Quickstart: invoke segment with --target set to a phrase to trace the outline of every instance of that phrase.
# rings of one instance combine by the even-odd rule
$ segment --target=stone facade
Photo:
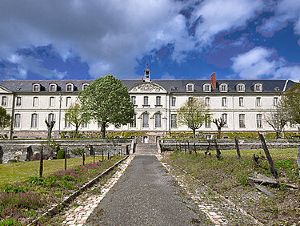
[[[281,94],[295,83],[289,80],[217,80],[215,85],[209,80],[150,80],[150,70],[146,68],[143,80],[123,80],[124,85],[128,87],[129,92],[135,107],[135,123],[117,127],[110,125],[107,131],[141,131],[146,133],[142,140],[147,142],[150,136],[160,137],[170,132],[190,131],[188,127],[177,123],[177,110],[191,97],[200,98],[208,106],[212,118],[224,117],[228,124],[221,130],[227,132],[240,131],[272,131],[271,127],[267,124],[264,118],[267,113],[275,109],[276,105],[280,99]],[[92,80],[83,80],[53,81],[49,80],[35,81],[17,81],[0,81],[0,104],[13,116],[12,125],[13,136],[20,138],[41,138],[46,136],[47,129],[45,121],[51,119],[56,121],[53,131],[57,138],[61,132],[75,130],[65,120],[65,112],[73,103],[78,102],[78,95]],[[101,130],[98,123],[93,121],[79,128],[82,132],[97,131]],[[206,132],[217,131],[216,127],[212,122],[207,122],[198,130]],[[284,131],[297,131],[297,126],[288,124]],[[3,132],[9,135],[10,129],[8,128]]]

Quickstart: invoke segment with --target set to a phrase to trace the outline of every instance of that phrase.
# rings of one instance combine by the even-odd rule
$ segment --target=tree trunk
[[[193,138],[195,138],[196,129],[192,129],[193,131]]]
[[[221,137],[221,127],[218,127],[218,133],[217,138],[220,139]]]
[[[221,156],[221,152],[219,146],[217,142],[217,139],[214,139],[215,146],[216,150],[216,156],[219,161],[222,157]]]
[[[278,130],[276,130],[276,139],[279,139],[280,137],[280,131]]]
[[[106,122],[101,122],[101,133],[102,139],[105,139],[106,135]]]

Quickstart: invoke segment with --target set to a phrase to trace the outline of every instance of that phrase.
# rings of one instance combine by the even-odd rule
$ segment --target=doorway
[[[143,143],[149,143],[149,137],[147,136],[143,136]]]

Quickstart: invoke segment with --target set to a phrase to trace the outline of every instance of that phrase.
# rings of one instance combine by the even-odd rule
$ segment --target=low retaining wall
[[[43,148],[44,156],[45,159],[52,158],[56,156],[56,147],[48,147],[46,140],[6,140],[4,141],[0,141],[0,163],[6,163],[10,161],[25,161],[36,160],[39,158],[41,149]],[[58,140],[54,142],[59,146],[59,149],[67,149],[70,157],[76,157],[76,155],[71,151],[77,149],[84,148],[86,155],[92,155],[94,151],[96,155],[107,155],[108,152],[113,155],[120,153],[129,154],[131,146],[131,140],[127,140],[127,142],[120,143],[114,142],[101,142],[93,140]]]

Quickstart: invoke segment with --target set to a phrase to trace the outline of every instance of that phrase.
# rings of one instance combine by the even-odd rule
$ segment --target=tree
[[[10,126],[11,121],[11,117],[10,116],[3,107],[0,107],[0,128],[1,130]]]
[[[74,126],[75,126],[75,133],[74,137],[76,137],[78,136],[78,132],[80,125],[89,121],[88,118],[89,118],[85,112],[82,109],[80,105],[81,104],[76,103],[76,104],[70,106],[67,110],[65,114],[65,115],[67,122]]]
[[[112,124],[118,126],[129,123],[133,120],[134,112],[133,104],[131,103],[129,94],[127,88],[123,85],[121,81],[117,79],[112,75],[107,75],[97,79],[93,82],[85,89],[79,94],[79,100],[80,98],[82,108],[89,118],[95,120],[101,124],[101,128],[102,138],[105,138],[106,134],[106,128],[110,122]]]
[[[281,136],[281,134],[285,126],[289,120],[289,117],[288,112],[281,101],[279,101],[279,102],[275,108],[275,110],[265,115],[265,119],[268,124],[273,128],[276,133],[276,139],[280,138]]]
[[[300,83],[295,83],[291,88],[286,91],[283,97],[283,107],[287,110],[289,118],[289,120],[293,123],[295,123],[300,124]]]
[[[213,119],[212,122],[217,126],[218,132],[217,138],[220,139],[221,137],[221,130],[227,123],[223,117],[219,117],[221,118]]]
[[[49,121],[45,120],[45,122],[47,126],[47,131],[48,131],[47,135],[47,139],[50,140],[51,138],[52,131],[55,124],[55,121],[53,120]]]
[[[178,109],[178,121],[180,124],[187,125],[193,132],[193,136],[195,139],[195,134],[196,130],[200,128],[205,120],[207,116],[209,111],[208,110],[205,106],[203,102],[198,99],[194,97],[192,97],[188,99],[188,100],[182,107]]]

